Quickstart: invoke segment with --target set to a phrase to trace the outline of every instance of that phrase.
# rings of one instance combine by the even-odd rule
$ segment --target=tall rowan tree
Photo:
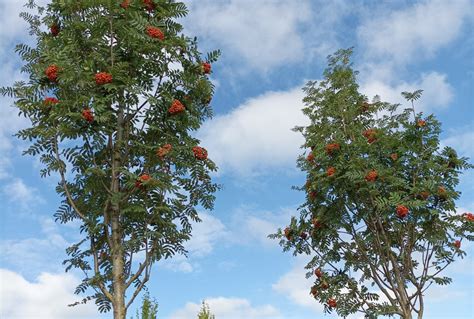
[[[441,148],[439,140],[440,124],[434,116],[416,112],[415,101],[421,97],[422,90],[403,93],[410,106],[402,111],[398,105],[377,101],[368,104],[366,97],[359,93],[356,78],[357,72],[353,70],[350,61],[352,49],[339,51],[329,58],[329,65],[321,82],[308,82],[304,90],[306,94],[304,113],[311,120],[308,126],[294,128],[305,137],[305,153],[298,160],[298,165],[307,176],[305,186],[295,188],[306,192],[306,201],[299,208],[300,217],[293,217],[289,226],[270,237],[279,239],[285,251],[313,256],[307,267],[307,278],[314,277],[314,284],[310,292],[318,302],[323,303],[327,312],[336,311],[340,318],[358,312],[364,314],[366,318],[376,318],[381,315],[398,315],[403,319],[422,318],[425,310],[425,293],[432,284],[445,285],[451,283],[451,278],[443,276],[442,272],[457,259],[463,257],[462,242],[474,240],[474,214],[456,215],[455,201],[461,193],[456,189],[461,171],[473,167],[448,146]]]
[[[22,71],[28,75],[28,80],[14,83],[12,87],[2,88],[0,93],[12,97],[20,114],[31,120],[31,127],[21,130],[16,136],[32,143],[24,154],[39,157],[44,166],[41,177],[56,173],[60,180],[56,189],[63,201],[55,217],[61,224],[79,220],[82,239],[67,249],[66,271],[76,267],[85,273],[85,277],[76,290],[77,294],[93,292],[78,304],[94,299],[100,313],[113,309],[114,319],[125,319],[127,310],[149,279],[153,263],[186,252],[182,244],[191,236],[191,222],[199,221],[197,208],[212,209],[217,185],[212,182],[208,173],[217,169],[192,133],[212,114],[210,103],[214,88],[208,77],[220,52],[214,50],[204,59],[198,50],[196,40],[183,35],[181,25],[174,20],[187,14],[186,5],[170,0],[54,0],[44,8],[29,0],[27,7],[38,12],[20,14],[30,24],[30,33],[37,40],[34,48],[21,43],[16,50],[24,61]]]

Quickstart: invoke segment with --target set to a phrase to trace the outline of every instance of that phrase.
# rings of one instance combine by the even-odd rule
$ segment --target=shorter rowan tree
[[[474,239],[474,217],[471,213],[457,214],[455,203],[461,193],[456,189],[461,171],[473,167],[451,147],[440,148],[439,135],[441,131],[440,124],[434,116],[416,112],[414,102],[421,97],[422,91],[402,92],[411,105],[408,109],[400,110],[398,105],[377,101],[368,104],[367,98],[358,92],[355,72],[350,62],[352,49],[339,51],[329,58],[329,65],[321,82],[309,82],[304,89],[305,95],[303,113],[311,119],[307,127],[296,127],[295,131],[302,133],[305,139],[303,149],[310,149],[298,159],[298,166],[308,175],[304,186],[295,188],[306,192],[306,202],[299,207],[299,217],[293,217],[288,227],[269,237],[280,238],[284,251],[292,250],[294,255],[307,254],[313,257],[306,266],[307,278],[314,277],[314,283],[309,293],[319,302],[324,304],[326,312],[336,311],[341,318],[360,311],[367,318],[376,318],[380,315],[398,315],[406,319],[416,316],[422,319],[425,308],[425,292],[432,284],[445,285],[451,283],[451,278],[443,276],[442,272],[457,259],[463,257],[462,241]]]

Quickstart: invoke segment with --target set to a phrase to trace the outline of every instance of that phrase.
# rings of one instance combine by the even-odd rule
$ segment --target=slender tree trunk
[[[113,249],[112,264],[113,286],[113,295],[114,299],[113,301],[114,319],[126,319],[125,294],[124,271],[123,249],[121,246],[121,238],[119,220],[118,216],[114,216],[111,221],[112,225],[112,241],[114,246]]]
[[[115,202],[112,206],[111,222],[112,234],[112,261],[113,303],[112,301],[113,307],[114,319],[126,319],[125,290],[124,257],[122,234],[120,215],[120,206],[119,202]],[[122,105],[119,105],[119,109],[117,117],[117,127],[116,140],[114,144],[113,154],[112,183],[112,194],[118,194],[121,192],[120,181],[120,169],[122,162],[122,157],[121,150],[123,138],[123,129],[124,117]]]

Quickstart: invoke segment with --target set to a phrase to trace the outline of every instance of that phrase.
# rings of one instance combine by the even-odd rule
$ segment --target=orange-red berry
[[[105,72],[100,72],[96,74],[95,75],[95,81],[97,85],[101,85],[109,83],[111,83],[113,79],[112,74]]]
[[[420,127],[424,127],[426,125],[426,121],[425,120],[421,120],[421,119],[417,121],[417,126]]]
[[[163,158],[172,150],[172,145],[170,144],[165,144],[156,151],[158,157]]]
[[[120,8],[121,7],[125,9],[126,9],[128,8],[130,4],[130,0],[125,0],[120,4]]]
[[[51,35],[55,37],[56,36],[59,34],[60,30],[60,28],[58,24],[55,23],[51,25],[50,28]]]
[[[461,241],[460,240],[456,240],[453,244],[455,248],[460,249],[461,245]]]
[[[377,131],[373,129],[369,129],[363,132],[363,136],[367,138],[368,143],[370,144],[376,141],[377,140],[376,135],[377,135]]]
[[[202,69],[204,74],[210,74],[211,72],[211,64],[207,62],[203,62],[205,63],[202,63]]]
[[[396,208],[396,213],[398,217],[403,219],[404,218],[408,215],[409,211],[409,210],[406,206],[402,205],[398,205]]]
[[[94,116],[91,110],[89,109],[84,109],[82,112],[82,116],[86,121],[90,122],[90,123],[94,121]]]
[[[337,301],[335,299],[331,298],[327,301],[329,307],[333,308],[337,307]]]
[[[332,177],[335,174],[336,170],[334,167],[330,167],[328,168],[326,173],[328,177]]]
[[[365,177],[366,181],[370,182],[374,182],[377,179],[378,175],[378,174],[376,170],[371,170],[371,171],[367,173]]]
[[[146,31],[149,36],[153,38],[156,38],[160,40],[164,40],[165,37],[163,32],[159,28],[152,26],[147,26]]]
[[[340,150],[340,144],[336,143],[332,143],[327,145],[326,144],[325,150],[326,148],[326,153],[329,155],[333,155],[336,151]]]
[[[143,0],[143,3],[148,11],[153,11],[155,9],[155,5],[153,1],[151,0]]]
[[[48,66],[45,71],[45,74],[50,81],[54,82],[56,81],[58,76],[59,68],[57,65],[53,64]]]
[[[53,97],[48,97],[44,99],[43,103],[46,105],[54,105],[59,103],[59,100],[57,98]]]
[[[474,214],[470,213],[464,213],[463,215],[466,220],[472,222],[474,221]]]
[[[144,183],[150,180],[151,180],[151,176],[147,174],[143,174],[136,180],[135,185],[138,188],[143,188],[144,185],[142,184]]]
[[[208,154],[206,149],[198,146],[194,146],[192,150],[196,159],[200,160],[204,160],[207,159]]]
[[[171,105],[169,109],[168,108],[168,113],[172,115],[174,115],[183,112],[185,109],[184,105],[178,100],[174,100]]]
[[[320,278],[324,275],[323,274],[320,268],[319,268],[314,271],[314,272],[317,277]]]

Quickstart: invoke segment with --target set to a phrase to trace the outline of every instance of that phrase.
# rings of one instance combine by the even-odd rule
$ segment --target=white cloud
[[[308,257],[300,255],[291,270],[279,278],[277,282],[272,285],[273,290],[285,296],[295,304],[301,306],[311,309],[316,313],[323,313],[324,307],[310,295],[310,290],[314,282],[314,277],[306,278],[306,274],[307,270],[304,268],[308,261]]]
[[[453,148],[457,151],[460,156],[466,156],[470,158],[472,163],[474,156],[474,147],[473,149],[474,141],[474,130],[471,126],[471,128],[461,129],[460,132],[456,133],[449,134],[446,138],[441,141],[441,146],[449,146]]]
[[[306,0],[295,2],[264,0],[259,1],[245,0],[231,0],[223,1],[201,0],[199,1],[187,1],[190,13],[188,18],[184,22],[187,30],[193,30],[193,34],[216,42],[224,50],[224,54],[234,54],[244,59],[247,63],[256,68],[265,70],[273,66],[286,62],[292,62],[297,61],[304,57],[305,43],[298,29],[311,19],[310,1]]]
[[[275,212],[260,210],[256,210],[249,207],[241,207],[234,212],[232,219],[231,228],[232,234],[230,241],[240,244],[250,244],[254,246],[257,243],[265,247],[278,247],[278,241],[273,239],[269,239],[268,235],[275,233],[278,228],[284,228],[290,220],[291,216],[295,214],[296,208],[282,208]],[[241,235],[245,233],[245,237]]]
[[[193,229],[191,239],[183,245],[188,252],[188,258],[182,255],[176,255],[172,258],[159,263],[159,265],[167,269],[187,273],[195,271],[200,269],[199,260],[200,259],[211,254],[215,245],[223,241],[229,234],[225,226],[218,218],[206,213],[199,213],[202,222],[198,223],[192,223]]]
[[[198,134],[203,144],[209,151],[210,156],[218,165],[222,171],[234,171],[241,174],[247,174],[260,172],[264,169],[272,169],[284,166],[295,167],[296,158],[300,151],[299,147],[304,142],[301,135],[290,130],[295,126],[304,124],[308,121],[301,111],[303,107],[302,99],[304,95],[300,88],[284,92],[270,92],[249,100],[233,110],[229,114],[217,116],[204,124]]]
[[[2,75],[0,75],[0,87],[6,86],[10,86],[16,81],[23,80],[27,80],[26,75],[20,73],[19,63],[20,59],[14,51],[14,46],[19,43],[32,44],[34,38],[28,35],[28,25],[23,19],[19,17],[20,12],[29,11],[24,5],[27,1],[8,0],[0,2],[0,63],[2,66]],[[0,180],[11,176],[10,172],[12,164],[12,150],[16,141],[12,136],[15,133],[20,129],[25,128],[29,122],[26,118],[18,116],[18,110],[11,107],[13,103],[12,99],[0,95],[0,152],[3,156],[0,160]],[[48,0],[35,1],[40,5],[44,5]]]
[[[66,256],[65,249],[69,246],[69,242],[60,234],[57,226],[53,220],[49,219],[44,219],[40,221],[41,227],[41,236],[22,239],[6,239],[0,241],[0,250],[2,253],[0,256],[0,264],[8,266],[15,269],[20,273],[35,276],[42,271],[60,272],[64,268],[61,263]]]
[[[189,251],[190,255],[196,257],[202,257],[207,255],[211,253],[213,249],[213,246],[226,236],[227,234],[226,228],[222,222],[217,218],[209,214],[205,213],[200,213],[199,215],[202,221],[199,223],[193,223],[193,227],[192,238],[185,244],[185,248]]]
[[[0,304],[0,317],[14,319],[52,319],[75,318],[98,318],[97,310],[94,304],[90,303],[73,307],[67,307],[67,305],[78,301],[79,297],[72,293],[77,285],[81,282],[79,279],[70,274],[41,273],[35,281],[29,281],[17,273],[6,269],[0,269],[0,297],[2,301]]]
[[[210,308],[211,313],[220,319],[242,319],[240,318],[253,319],[268,318],[275,319],[282,318],[278,309],[271,305],[253,306],[248,299],[236,298],[215,297],[217,298],[207,298],[205,299]],[[184,319],[195,318],[199,312],[201,305],[200,303],[196,303],[188,302],[184,308],[177,311],[170,316],[169,319]]]
[[[6,183],[2,188],[2,195],[10,204],[11,209],[18,213],[22,213],[29,212],[32,206],[36,206],[40,204],[44,203],[44,199],[40,196],[38,191],[36,188],[28,186],[24,183],[22,179],[16,178],[10,182]]]
[[[376,17],[367,17],[364,23],[357,28],[359,40],[366,46],[369,57],[388,57],[399,64],[410,60],[427,56],[431,56],[439,49],[453,41],[459,35],[466,20],[472,19],[473,7],[469,0],[448,1],[440,0],[427,0],[415,4],[409,7],[394,11],[382,12]]]
[[[447,81],[446,75],[434,72],[424,74],[417,80],[412,82],[398,81],[391,85],[390,81],[380,79],[385,76],[385,71],[383,75],[377,73],[362,79],[360,90],[364,94],[371,98],[376,95],[380,96],[382,101],[386,101],[392,103],[399,103],[403,106],[408,107],[408,103],[400,93],[404,91],[412,92],[418,89],[424,90],[421,99],[415,102],[415,109],[418,111],[430,112],[447,107],[453,99],[453,89]]]
[[[13,103],[12,99],[6,97],[0,96],[0,152],[2,156],[0,159],[0,180],[11,176],[10,172],[12,164],[12,151],[14,148],[15,137],[12,135],[19,130],[26,127],[29,121],[26,118],[18,116],[18,110],[12,107]],[[13,82],[22,78],[17,68],[11,62],[7,62],[2,64],[4,74],[8,74],[8,77],[0,78],[0,86],[9,86],[13,84]],[[2,62],[1,55],[0,57],[0,63]]]

